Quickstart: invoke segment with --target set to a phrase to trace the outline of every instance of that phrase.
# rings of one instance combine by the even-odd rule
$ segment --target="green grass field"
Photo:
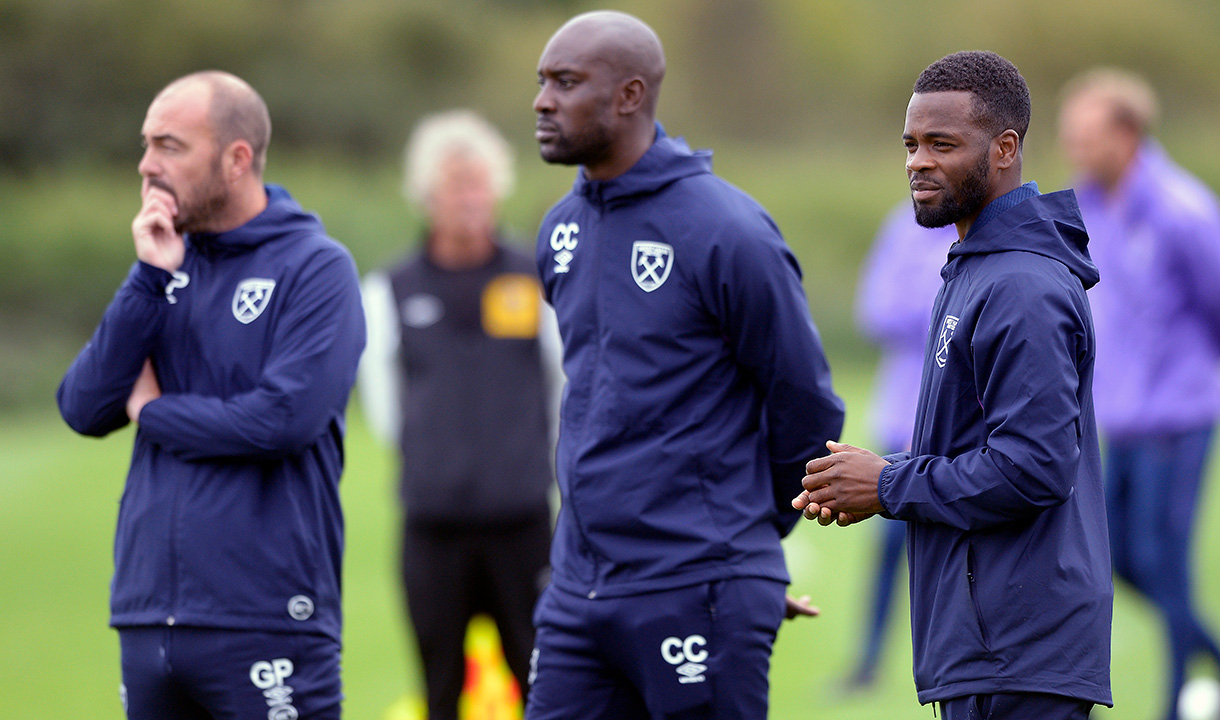
[[[77,437],[50,411],[0,418],[0,542],[3,551],[0,614],[7,628],[0,649],[0,693],[4,717],[16,720],[73,717],[120,719],[117,636],[106,626],[113,526],[132,438],[130,429],[100,441]],[[856,654],[867,598],[876,529],[867,525],[845,529],[804,524],[787,543],[794,593],[811,595],[824,612],[821,618],[800,620],[785,626],[776,645],[772,673],[772,719],[831,717],[843,720],[930,718],[933,710],[916,704],[904,592],[890,630],[885,663],[876,687],[866,694],[846,695],[842,683]],[[348,439],[348,467],[342,483],[349,535],[345,567],[345,716],[357,720],[380,720],[391,703],[418,687],[401,610],[395,565],[396,510],[391,455],[372,441],[353,407]],[[1115,607],[1113,680],[1118,708],[1095,715],[1111,719],[1152,717],[1159,701],[1164,672],[1159,623],[1145,604],[1120,588]],[[1220,507],[1215,462],[1196,541],[1199,605],[1214,628],[1220,625]],[[868,446],[864,415],[872,366],[833,359],[837,387],[850,408],[845,440]],[[45,388],[49,405],[54,389]]]

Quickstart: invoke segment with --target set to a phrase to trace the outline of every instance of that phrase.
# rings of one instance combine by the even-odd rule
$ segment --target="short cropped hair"
[[[1103,67],[1087,71],[1069,81],[1062,90],[1062,100],[1066,102],[1078,96],[1087,95],[1099,98],[1109,104],[1114,122],[1142,136],[1150,135],[1159,121],[1159,103],[1155,92],[1150,84],[1142,77],[1133,73],[1114,68]]]
[[[175,80],[164,88],[157,97],[189,83],[202,83],[210,89],[209,119],[218,151],[228,147],[233,141],[244,140],[250,145],[252,152],[251,170],[257,177],[262,176],[271,135],[271,121],[266,103],[256,90],[245,81],[233,74],[217,70],[206,70],[192,73]]]
[[[441,165],[454,155],[472,159],[485,165],[489,174],[492,193],[500,201],[510,193],[514,182],[513,151],[498,131],[487,121],[472,111],[459,109],[427,116],[417,124],[405,148],[404,163],[404,197],[419,206],[425,206],[438,177]]]
[[[919,76],[914,87],[914,93],[927,93],[953,91],[966,91],[972,94],[976,122],[995,136],[1010,128],[1017,133],[1021,144],[1028,129],[1031,115],[1031,103],[1027,82],[1011,62],[995,53],[986,51],[962,51],[944,57],[928,66]]]

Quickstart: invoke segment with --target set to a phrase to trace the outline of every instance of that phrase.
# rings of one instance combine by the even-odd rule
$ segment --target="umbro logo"
[[[550,244],[554,252],[555,265],[553,269],[554,273],[561,274],[569,272],[571,263],[574,257],[574,252],[578,243],[579,224],[573,223],[560,223],[555,226],[550,239]]]
[[[708,668],[704,663],[708,658],[707,641],[704,636],[696,634],[683,639],[676,637],[670,637],[661,642],[660,650],[662,657],[667,663],[676,666],[675,671],[679,675],[678,680],[681,684],[705,682],[706,678],[704,674]]]

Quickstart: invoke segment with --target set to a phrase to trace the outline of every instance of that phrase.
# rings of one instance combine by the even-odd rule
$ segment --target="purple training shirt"
[[[856,318],[858,328],[881,349],[872,406],[872,425],[876,440],[888,452],[903,450],[910,446],[931,312],[937,294],[943,282],[940,273],[952,244],[958,239],[954,225],[933,229],[923,228],[916,223],[912,204],[908,198],[888,214],[879,231],[873,247],[862,269],[857,289]]]
[[[1089,293],[1094,315],[1098,348],[1095,381],[1096,418],[1101,429],[1113,439],[1189,430],[1212,424],[1220,411],[1220,214],[1214,192],[1173,162],[1156,142],[1149,141],[1141,148],[1116,190],[1109,194],[1095,184],[1081,183],[1076,192],[1090,238],[1089,250],[1102,279]]]

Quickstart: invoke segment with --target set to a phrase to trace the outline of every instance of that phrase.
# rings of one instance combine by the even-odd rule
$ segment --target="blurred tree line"
[[[152,94],[170,79],[193,70],[215,66],[243,76],[264,94],[272,109],[278,149],[329,149],[372,161],[398,152],[411,120],[430,109],[471,104],[505,127],[519,144],[529,142],[534,70],[542,44],[564,18],[600,4],[569,0],[0,0],[0,161],[9,173],[79,160],[131,161],[140,119]],[[1064,79],[1086,66],[1104,62],[1139,69],[1155,81],[1173,112],[1209,118],[1220,100],[1220,4],[1210,0],[1025,0],[1020,3],[956,0],[917,4],[896,0],[624,0],[611,5],[636,13],[655,26],[666,44],[671,70],[661,112],[690,134],[778,142],[883,132],[892,136],[915,74],[930,61],[957,49],[988,48],[1012,58],[1027,77],[1044,111]],[[1045,111],[1034,116],[1046,124],[1053,116]]]
[[[412,125],[425,113],[460,105],[488,115],[518,150],[522,178],[505,211],[511,229],[528,238],[543,210],[571,183],[571,169],[547,168],[535,159],[532,109],[537,59],[547,39],[567,17],[605,5],[577,0],[0,0],[0,375],[19,380],[0,384],[0,409],[33,397],[45,403],[47,389],[93,326],[132,259],[128,226],[137,206],[139,130],[152,95],[174,77],[203,68],[227,69],[251,81],[270,105],[274,130],[267,178],[287,184],[352,250],[363,271],[402,251],[419,222],[397,194],[401,149]],[[1220,185],[1220,138],[1213,119],[1220,104],[1220,4],[1212,0],[1023,0],[942,0],[934,4],[888,0],[618,0],[609,6],[637,14],[659,31],[669,63],[659,114],[669,130],[717,150],[717,167],[770,208],[805,265],[806,282],[819,324],[837,347],[851,344],[850,304],[856,270],[882,213],[904,194],[899,135],[912,82],[926,64],[956,49],[991,49],[1013,60],[1030,82],[1035,118],[1026,149],[1026,173],[1051,189],[1067,179],[1057,157],[1054,128],[1058,89],[1071,75],[1099,63],[1121,66],[1146,74],[1162,94],[1166,143],[1175,156],[1215,186]]]

